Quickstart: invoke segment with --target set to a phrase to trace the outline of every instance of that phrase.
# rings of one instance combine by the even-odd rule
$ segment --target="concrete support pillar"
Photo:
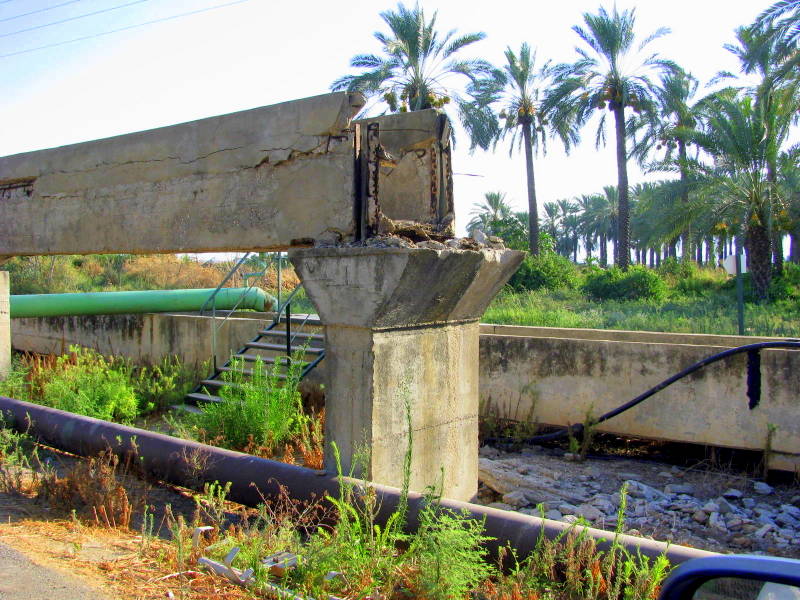
[[[0,381],[6,378],[10,368],[11,345],[10,316],[9,281],[9,273],[6,271],[0,271]]]
[[[317,248],[290,251],[290,257],[326,328],[326,469],[334,469],[332,442],[339,446],[344,470],[349,470],[360,447],[364,449],[367,472],[359,474],[379,483],[398,486],[402,483],[404,454],[408,444],[407,408],[410,412],[413,449],[410,486],[420,492],[430,485],[441,485],[445,497],[466,500],[477,492],[478,376],[479,320],[489,302],[519,265],[523,253],[505,250],[467,251],[369,247],[365,248]]]

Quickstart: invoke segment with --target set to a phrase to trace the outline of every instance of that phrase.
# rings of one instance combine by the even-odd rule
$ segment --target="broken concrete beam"
[[[10,368],[11,346],[10,317],[9,286],[9,273],[6,271],[0,271],[0,380],[5,379],[9,372]]]
[[[452,175],[450,163],[450,124],[445,114],[429,109],[354,121],[364,129],[373,122],[378,125],[383,159],[378,170],[378,192],[380,208],[383,215],[394,221],[408,220],[438,226],[453,212]]]
[[[358,447],[365,447],[368,473],[362,474],[377,482],[397,486],[402,485],[404,453],[408,443],[407,406],[410,413],[413,448],[410,486],[420,492],[428,486],[441,484],[443,496],[464,500],[472,498],[477,490],[478,452],[478,321],[493,296],[517,268],[524,254],[503,249],[478,251],[378,248],[318,248],[290,250],[290,257],[326,328],[326,468],[335,468],[331,443],[338,445],[345,473],[354,464]]]
[[[358,94],[333,93],[116,137],[0,158],[0,256],[53,254],[186,252],[281,249],[313,240],[330,231],[348,241],[355,233],[353,204],[355,192],[354,145],[349,123],[364,102]]]

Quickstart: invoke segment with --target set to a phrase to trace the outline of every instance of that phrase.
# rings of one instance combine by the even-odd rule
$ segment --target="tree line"
[[[726,49],[738,58],[741,73],[756,83],[747,86],[736,74],[721,71],[708,84],[720,88],[702,96],[700,82],[684,67],[651,51],[651,42],[670,33],[665,27],[642,37],[636,26],[635,11],[599,8],[596,13],[583,13],[583,23],[572,28],[576,36],[575,59],[568,63],[538,62],[536,52],[527,42],[506,50],[503,65],[464,56],[464,49],[485,39],[485,33],[439,32],[436,13],[429,15],[418,5],[380,13],[389,31],[374,33],[382,48],[381,54],[358,54],[350,61],[359,72],[336,79],[331,89],[361,92],[389,112],[442,108],[455,112],[469,137],[471,149],[494,149],[505,141],[512,153],[523,152],[527,182],[528,212],[513,214],[487,204],[470,224],[495,234],[524,235],[531,254],[538,254],[540,229],[551,234],[559,251],[576,259],[580,248],[587,257],[595,253],[602,264],[608,264],[608,247],[612,249],[614,264],[626,270],[632,259],[645,264],[669,255],[703,262],[741,247],[745,254],[757,296],[765,299],[773,272],[782,269],[784,237],[791,238],[790,260],[800,261],[800,144],[790,144],[800,116],[800,0],[780,0],[762,12],[752,24],[738,27]],[[613,142],[617,167],[617,184],[595,194],[545,203],[541,215],[536,195],[534,157],[545,152],[548,141],[557,140],[569,151],[591,123],[597,147]],[[632,159],[649,172],[664,172],[664,181],[630,186],[627,166]]]

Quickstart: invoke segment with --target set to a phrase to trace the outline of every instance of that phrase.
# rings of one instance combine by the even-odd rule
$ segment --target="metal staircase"
[[[277,365],[277,378],[281,380],[286,378],[286,371],[292,361],[300,359],[303,363],[300,379],[304,377],[322,361],[325,355],[325,341],[322,323],[316,314],[293,314],[291,310],[292,302],[303,287],[299,284],[288,296],[282,299],[279,291],[275,312],[275,316],[270,324],[259,330],[253,339],[246,343],[221,366],[217,366],[215,361],[213,373],[199,384],[185,399],[185,404],[175,407],[194,412],[198,411],[197,405],[210,402],[222,402],[219,392],[223,387],[235,385],[226,374],[237,371],[247,378],[254,373],[250,365],[261,359],[265,369],[270,371]],[[214,356],[216,356],[216,332],[232,313],[229,312],[220,324],[212,328],[214,332]],[[268,266],[262,272],[246,275],[249,277],[261,275],[267,270]],[[278,274],[281,268],[281,258],[278,254]],[[243,259],[234,268],[241,266]],[[223,283],[230,278],[230,272]],[[280,291],[280,278],[277,286]]]

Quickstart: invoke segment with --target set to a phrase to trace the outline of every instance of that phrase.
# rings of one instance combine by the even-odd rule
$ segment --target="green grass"
[[[735,294],[733,290],[713,286],[703,279],[693,279],[677,284],[687,289],[694,286],[702,292],[689,294],[672,292],[663,300],[610,300],[600,301],[590,300],[578,290],[540,290],[516,293],[507,289],[497,296],[482,318],[482,322],[500,324],[551,327],[655,331],[681,333],[738,334]],[[800,306],[795,300],[781,300],[768,304],[745,303],[745,328],[748,336],[800,337]]]

